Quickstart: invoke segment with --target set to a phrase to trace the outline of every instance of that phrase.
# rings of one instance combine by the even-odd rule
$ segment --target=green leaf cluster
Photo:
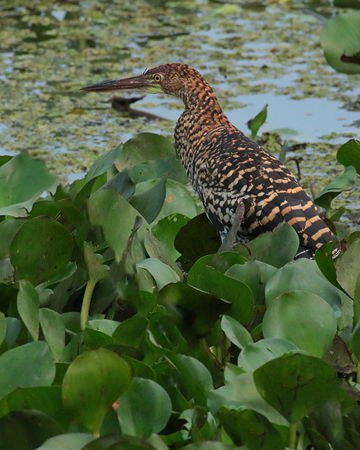
[[[332,244],[324,245],[316,254],[316,260],[293,260],[300,241],[290,224],[282,224],[272,233],[266,233],[245,245],[237,244],[233,251],[217,252],[222,241],[199,207],[186,185],[186,177],[171,142],[162,137],[148,133],[139,135],[100,157],[84,178],[66,186],[59,185],[40,163],[23,154],[6,160],[0,169],[0,189],[3,193],[0,222],[0,449],[35,450],[176,449],[197,450],[314,448],[359,449],[360,417],[356,364],[360,358],[360,243],[357,232],[347,235],[342,244],[348,250],[335,261],[331,257]],[[360,165],[355,141],[339,149],[338,158],[353,178]],[[333,197],[350,183],[346,174],[346,183],[331,183],[324,194],[328,208]]]

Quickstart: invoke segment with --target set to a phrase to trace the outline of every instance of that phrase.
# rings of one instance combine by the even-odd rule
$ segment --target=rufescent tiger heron
[[[179,97],[184,101],[185,109],[175,126],[175,143],[179,156],[194,189],[198,194],[207,216],[225,237],[235,219],[235,212],[241,198],[248,207],[238,232],[239,239],[246,240],[253,238],[266,231],[271,231],[282,222],[287,222],[297,231],[300,242],[298,256],[311,257],[317,249],[326,243],[337,239],[320,217],[317,208],[285,165],[246,136],[231,123],[223,112],[211,87],[198,71],[183,63],[164,64],[148,70],[139,76],[105,82],[82,88],[82,90],[95,92],[116,90],[143,91],[153,93],[164,93]],[[333,258],[340,254],[339,245],[333,249]]]

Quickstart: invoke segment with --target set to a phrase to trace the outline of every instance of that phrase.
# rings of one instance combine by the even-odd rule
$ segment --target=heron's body
[[[248,206],[238,235],[244,239],[253,238],[266,231],[272,231],[280,222],[287,222],[297,231],[301,245],[309,249],[313,253],[325,243],[338,240],[321,219],[315,205],[288,169],[280,161],[270,154],[232,125],[223,112],[211,87],[196,70],[184,64],[168,64],[146,71],[142,76],[95,85],[83,89],[94,91],[121,89],[163,92],[182,98],[185,108],[176,125],[175,132],[175,142],[179,156],[188,176],[204,207],[206,214],[216,227],[224,234],[231,228],[239,201],[243,198]],[[337,249],[333,254],[337,256]]]

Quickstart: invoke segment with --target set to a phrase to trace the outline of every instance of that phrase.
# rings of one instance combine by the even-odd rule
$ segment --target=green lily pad
[[[315,294],[321,297],[332,307],[334,312],[338,318],[341,314],[341,304],[342,306],[340,291],[326,280],[319,276],[315,271],[300,267],[298,263],[288,265],[278,270],[267,282],[265,290],[266,302],[267,306],[271,305],[272,302],[281,295],[293,291],[301,290],[309,292],[311,294]],[[303,283],[305,279],[307,283]]]
[[[94,433],[98,433],[107,410],[129,386],[131,381],[130,369],[127,363],[114,353],[103,348],[84,353],[76,358],[69,367],[64,377],[62,388],[64,408],[73,420],[80,424],[85,426]]]
[[[127,435],[136,436],[144,439],[148,438],[151,434],[160,432],[164,429],[170,418],[172,407],[170,399],[167,393],[160,385],[153,381],[140,378],[134,378],[132,385],[119,399],[119,406],[117,411],[122,432]]]
[[[46,217],[40,217],[31,219],[22,225],[17,232],[10,246],[10,259],[15,268],[15,278],[18,280],[24,279],[31,282],[35,286],[58,275],[68,265],[73,249],[73,238],[69,231],[62,225],[53,219]],[[36,235],[38,239],[32,239]]]
[[[320,39],[324,52],[327,61],[336,71],[346,73],[360,73],[360,57],[356,56],[360,51],[360,12],[354,10],[346,14],[338,14],[331,17],[325,25],[322,31]]]
[[[254,375],[254,379],[256,387],[261,396],[286,419],[291,423],[297,423],[313,410],[320,407],[336,395],[340,381],[337,377],[336,373],[332,367],[320,359],[312,356],[297,354],[292,355],[285,355],[272,360],[255,370]]]
[[[17,388],[19,387],[40,386],[47,386],[51,385],[55,376],[55,363],[53,358],[46,343],[39,341],[23,345],[19,347],[6,351],[0,358],[0,399]]]
[[[325,300],[315,294],[305,291],[297,290],[282,294],[270,304],[264,316],[263,325],[263,333],[265,338],[278,338],[287,340],[294,343],[298,348],[307,352],[308,354],[322,358],[330,346],[334,338],[337,328],[337,322],[333,310]]]

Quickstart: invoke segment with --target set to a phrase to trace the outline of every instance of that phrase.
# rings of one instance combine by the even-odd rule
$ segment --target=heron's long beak
[[[150,91],[153,86],[151,82],[147,80],[142,76],[131,77],[131,78],[115,80],[111,81],[107,81],[93,85],[81,88],[80,90],[94,92],[107,91],[120,90],[124,90],[133,91],[131,90],[140,91]]]

